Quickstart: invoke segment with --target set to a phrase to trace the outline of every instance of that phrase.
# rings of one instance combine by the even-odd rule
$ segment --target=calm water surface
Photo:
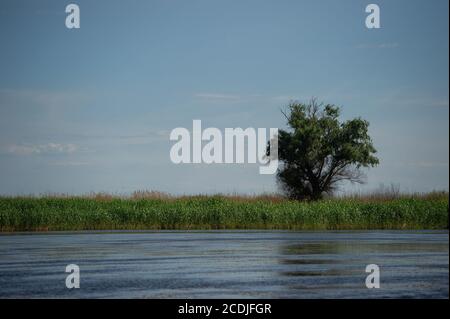
[[[165,232],[95,232],[0,234],[0,298],[220,298],[449,298],[449,239],[447,231],[347,231],[331,232],[247,231],[222,231],[188,232],[169,231]],[[65,285],[65,266],[72,263],[79,265],[81,272],[81,289],[67,289]],[[365,285],[365,267],[369,264],[378,264],[381,272],[381,289],[367,289]]]

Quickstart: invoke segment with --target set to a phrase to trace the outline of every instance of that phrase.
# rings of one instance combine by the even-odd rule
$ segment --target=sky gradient
[[[1,0],[0,6],[0,194],[84,193],[95,192],[128,193],[142,188],[179,194],[229,192],[252,193],[271,192],[277,189],[274,175],[258,175],[258,165],[175,165],[170,160],[170,131],[178,126],[192,129],[192,119],[201,119],[203,127],[273,127],[286,128],[280,109],[292,100],[307,101],[312,97],[341,106],[343,119],[361,117],[370,121],[370,131],[381,165],[367,171],[367,184],[363,186],[343,185],[345,191],[368,191],[393,183],[405,191],[449,190],[449,83],[448,0],[415,1],[292,1],[220,0],[74,1],[81,9],[81,28],[69,30],[65,26],[65,7],[70,1],[41,1]],[[381,8],[381,29],[370,30],[365,27],[365,6],[376,2]]]

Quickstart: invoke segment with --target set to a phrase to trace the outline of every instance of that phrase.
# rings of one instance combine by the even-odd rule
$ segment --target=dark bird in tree
[[[280,130],[278,140],[278,156],[280,163],[280,167],[277,173],[277,177],[279,184],[288,197],[295,199],[305,199],[316,200],[321,199],[324,194],[330,194],[335,191],[339,183],[343,181],[349,181],[355,183],[364,183],[361,167],[375,166],[380,162],[374,155],[376,151],[368,134],[369,121],[357,118],[343,122],[339,122],[340,108],[334,105],[319,103],[313,98],[309,103],[305,104],[294,102],[289,105],[287,111],[282,111],[290,128],[288,131]],[[270,146],[266,154],[270,157]]]

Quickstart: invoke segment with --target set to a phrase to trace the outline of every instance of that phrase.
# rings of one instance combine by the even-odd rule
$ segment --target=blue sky
[[[435,189],[449,189],[449,86],[448,0],[420,1],[300,1],[212,0],[76,1],[81,11],[81,28],[69,30],[65,26],[65,7],[70,1],[37,1],[3,0],[0,6],[0,194],[115,192],[128,193],[138,189],[150,189],[176,193],[234,192],[251,193],[276,191],[275,177],[258,175],[258,165],[175,165],[170,161],[169,152],[173,142],[169,141],[169,132],[176,127],[192,128],[192,119],[201,119],[204,127],[286,127],[280,109],[293,99],[306,101],[313,97],[342,106],[344,119],[360,116],[370,121],[370,130],[381,164],[367,172],[367,184],[363,186],[344,186],[347,191],[376,189],[381,184],[397,184],[405,191],[429,191]],[[381,7],[381,29],[370,30],[365,27],[365,6],[375,2]]]

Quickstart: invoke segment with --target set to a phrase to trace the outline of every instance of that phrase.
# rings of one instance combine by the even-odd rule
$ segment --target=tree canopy
[[[343,122],[339,122],[340,108],[334,105],[319,103],[313,98],[309,103],[304,104],[295,102],[289,104],[287,111],[281,111],[287,120],[289,131],[280,130],[278,140],[278,157],[281,164],[277,174],[278,181],[282,188],[289,197],[295,199],[309,199],[316,200],[322,198],[324,193],[332,193],[337,187],[340,182],[345,181],[364,183],[363,175],[360,169],[363,167],[376,166],[379,162],[378,158],[374,156],[376,150],[368,133],[369,122],[360,118],[351,119]]]

